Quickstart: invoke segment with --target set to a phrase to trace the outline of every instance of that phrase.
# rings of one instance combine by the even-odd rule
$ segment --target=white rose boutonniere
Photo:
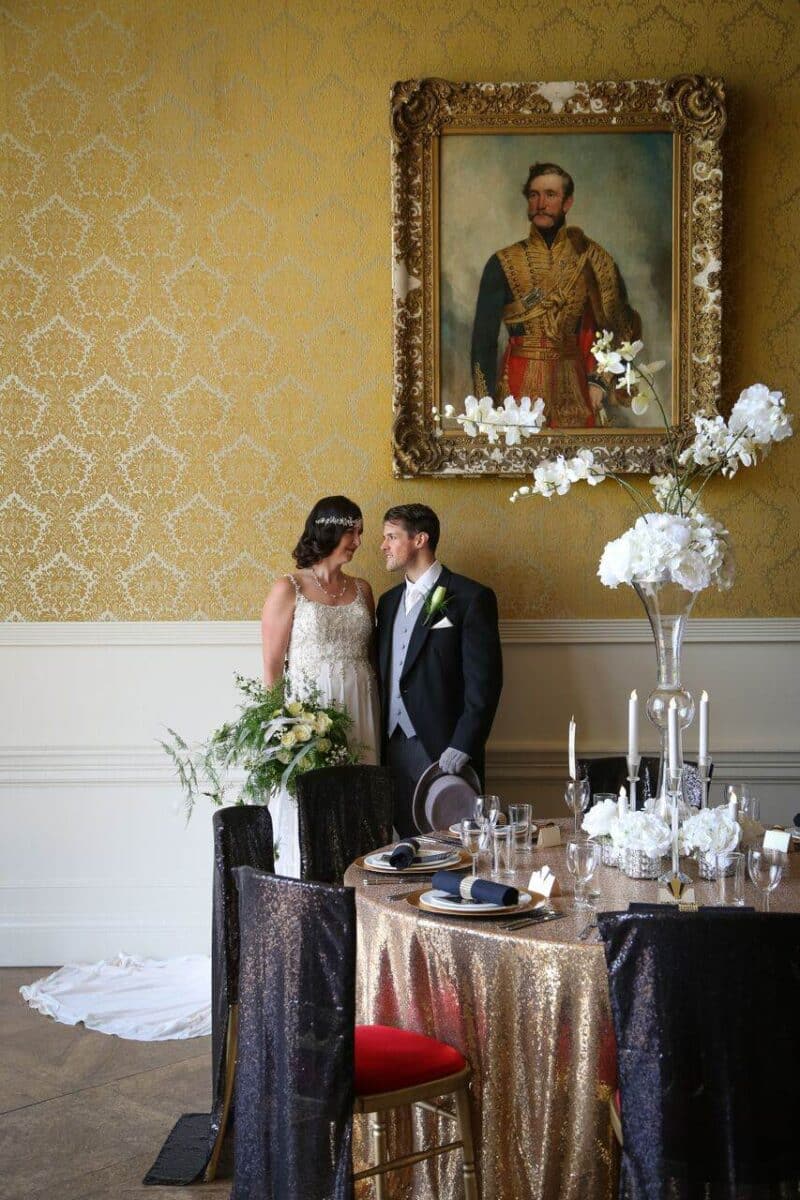
[[[446,589],[442,586],[437,586],[432,591],[427,598],[424,611],[424,624],[428,625],[440,614],[444,614],[451,598],[447,594]]]

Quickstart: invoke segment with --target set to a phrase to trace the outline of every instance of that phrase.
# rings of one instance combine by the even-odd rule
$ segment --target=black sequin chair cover
[[[239,945],[238,900],[233,872],[237,867],[250,866],[269,872],[274,871],[274,848],[272,820],[267,806],[226,806],[215,812],[212,819],[214,849],[212,927],[212,1108],[210,1114],[186,1114],[178,1121],[144,1182],[150,1184],[189,1184],[205,1169],[219,1134],[228,1065],[226,1051],[229,1041],[229,1024],[231,1009],[238,1001]]]
[[[302,879],[340,885],[347,868],[357,857],[391,842],[394,785],[392,772],[384,767],[356,765],[326,768],[298,776],[297,797],[299,812],[299,831],[301,874]]]
[[[618,1055],[623,1137],[620,1196],[628,1200],[757,1200],[800,1195],[800,1044],[797,1027],[800,1004],[800,915],[710,911],[698,913],[599,914],[598,923],[605,948]]]
[[[592,794],[609,793],[617,795],[623,785],[628,793],[627,762],[625,756],[613,756],[578,761],[579,776],[588,778]],[[659,757],[643,756],[639,766],[638,803],[640,808],[657,792],[660,762]],[[702,786],[696,764],[686,761],[684,776],[684,797],[687,804],[699,808],[702,798]]]
[[[355,903],[353,890],[269,875],[245,867],[237,871],[241,933],[239,1043],[236,1088],[235,1157],[233,1200],[352,1200],[352,1128],[355,1009]]]

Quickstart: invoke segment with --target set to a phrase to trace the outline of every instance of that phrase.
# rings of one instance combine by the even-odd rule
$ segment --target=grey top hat
[[[437,762],[428,767],[418,780],[412,802],[412,818],[420,832],[447,828],[452,824],[464,818],[473,816],[475,796],[481,794],[481,784],[478,776],[471,766],[465,765],[459,774],[451,774],[444,772]]]

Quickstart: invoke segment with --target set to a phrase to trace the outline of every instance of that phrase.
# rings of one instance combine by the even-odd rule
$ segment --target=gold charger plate
[[[462,910],[456,905],[446,910],[435,909],[421,904],[420,899],[422,895],[433,889],[429,886],[421,888],[408,893],[404,898],[411,906],[428,915],[441,916],[451,916],[484,920],[495,918],[504,918],[511,915],[536,911],[536,902],[532,893],[527,893],[532,897],[528,903],[520,903],[483,913],[474,911]]]
[[[365,856],[361,856],[354,861],[354,865],[365,871],[386,876],[395,876],[422,874],[433,874],[440,870],[461,870],[471,865],[473,857],[466,851],[462,849],[457,851],[458,855],[458,860],[447,864],[437,863],[402,869],[380,868],[365,865]]]

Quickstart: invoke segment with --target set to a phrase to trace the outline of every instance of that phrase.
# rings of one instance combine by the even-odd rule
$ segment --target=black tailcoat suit
[[[502,659],[498,625],[497,601],[493,590],[443,567],[434,587],[445,587],[448,603],[426,623],[425,604],[421,604],[408,646],[400,682],[402,699],[420,742],[431,762],[437,761],[444,749],[452,747],[466,753],[479,776],[484,779],[485,748],[502,690]],[[391,661],[394,622],[400,604],[404,602],[405,579],[380,597],[377,608],[378,658],[383,717],[383,761],[387,760],[387,722],[390,709]],[[433,628],[445,615],[453,627]]]

